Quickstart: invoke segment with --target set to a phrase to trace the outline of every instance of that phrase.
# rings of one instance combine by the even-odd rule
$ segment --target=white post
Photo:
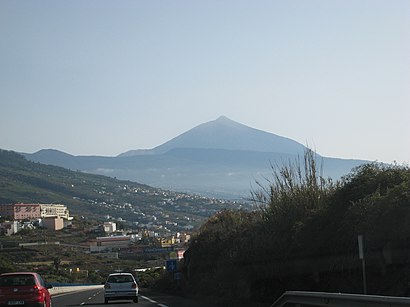
[[[363,260],[362,261],[362,265],[363,283],[363,292],[366,296],[367,292],[366,277],[365,265],[364,252],[364,246],[363,235],[358,235],[359,254],[359,259]]]

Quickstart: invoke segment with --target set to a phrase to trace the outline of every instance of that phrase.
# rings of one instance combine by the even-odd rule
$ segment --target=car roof
[[[131,273],[111,273],[113,274],[109,274],[109,276],[124,275],[129,275],[133,276],[133,274]]]
[[[22,271],[24,272],[14,272],[4,273],[0,274],[0,276],[5,276],[20,275],[38,275],[38,273],[34,272],[28,272]]]

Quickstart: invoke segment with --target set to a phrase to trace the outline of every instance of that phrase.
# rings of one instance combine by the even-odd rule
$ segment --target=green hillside
[[[78,171],[73,171],[58,167],[28,161],[21,155],[10,151],[0,150],[0,204],[17,203],[60,203],[69,207],[71,214],[97,218],[102,218],[108,215],[141,224],[151,223],[159,225],[169,225],[176,230],[189,226],[197,227],[208,217],[224,208],[237,208],[239,203],[210,199],[192,195],[162,190],[129,181],[118,180],[105,176],[88,174]]]

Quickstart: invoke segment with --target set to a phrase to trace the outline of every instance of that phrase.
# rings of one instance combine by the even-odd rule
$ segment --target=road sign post
[[[364,250],[364,246],[363,235],[359,235],[358,237],[359,255],[359,259],[363,260],[362,261],[362,265],[363,283],[363,292],[366,296],[367,292],[366,276],[365,265]]]

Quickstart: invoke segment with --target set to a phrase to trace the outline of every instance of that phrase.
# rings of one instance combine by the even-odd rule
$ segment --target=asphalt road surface
[[[156,306],[165,307],[213,307],[209,303],[197,302],[189,299],[146,291],[140,289],[139,303],[135,303],[126,300],[122,301],[111,301],[107,304],[104,304],[104,293],[103,289],[95,289],[86,291],[56,294],[52,296],[52,303],[53,307],[91,306],[100,306],[113,307],[117,306],[124,307],[130,306],[147,307],[158,307]]]

